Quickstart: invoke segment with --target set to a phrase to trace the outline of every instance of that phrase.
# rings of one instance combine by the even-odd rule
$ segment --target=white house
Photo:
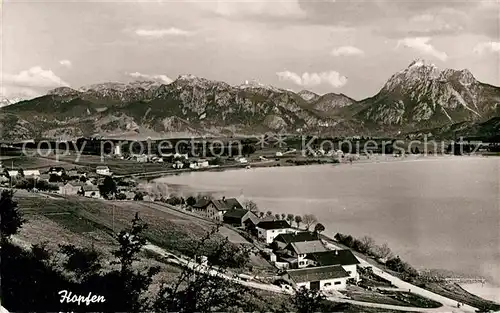
[[[24,176],[27,177],[39,177],[40,175],[40,171],[38,170],[25,170],[24,172]]]
[[[203,159],[199,159],[199,160],[191,162],[189,167],[192,169],[206,168],[209,167],[209,162],[207,160]]]
[[[319,239],[314,241],[296,242],[292,242],[287,245],[284,249],[291,257],[289,262],[291,268],[300,268],[307,267],[310,263],[306,258],[308,254],[313,254],[313,253],[329,251]],[[332,263],[328,265],[333,265]]]
[[[343,249],[341,250],[331,250],[308,253],[305,258],[308,262],[309,265],[316,266],[322,266],[339,265],[349,274],[349,278],[356,279],[354,280],[359,281],[359,275],[357,270],[357,266],[360,262],[349,249]]]
[[[278,220],[274,221],[263,221],[259,222],[256,226],[258,233],[258,238],[262,239],[268,244],[272,243],[275,237],[281,234],[285,233],[296,232],[291,227],[287,221],[283,220]]]
[[[17,177],[19,175],[19,171],[17,170],[11,170],[6,172],[8,173],[8,174],[10,178]]]
[[[288,270],[287,269],[284,279],[289,281],[297,289],[304,287],[307,289],[318,290],[342,290],[346,288],[347,280],[349,276],[347,272],[340,265],[335,265],[331,266],[327,266]]]
[[[50,167],[49,171],[48,172],[49,175],[53,175],[62,176],[66,172],[64,168],[62,167]]]
[[[97,166],[96,169],[96,174],[103,175],[110,175],[110,169],[106,166]]]

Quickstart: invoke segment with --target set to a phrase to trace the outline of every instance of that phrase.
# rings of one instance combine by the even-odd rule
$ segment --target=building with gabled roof
[[[262,239],[268,244],[272,243],[275,237],[281,234],[292,232],[295,232],[295,230],[291,228],[290,224],[284,220],[276,220],[272,221],[263,221],[259,222],[256,226],[258,238]]]
[[[296,289],[303,287],[314,290],[342,290],[346,288],[347,279],[349,278],[349,274],[339,265],[333,265],[331,266],[316,267],[299,269],[287,270],[284,279],[289,281]]]
[[[246,220],[250,219],[254,224],[258,221],[258,217],[252,212],[248,210],[235,208],[236,209],[231,209],[226,212],[223,216],[223,222],[230,225],[238,227],[244,227],[245,225]]]
[[[322,266],[339,265],[343,267],[349,274],[349,276],[357,281],[359,280],[359,275],[357,269],[357,265],[361,263],[352,252],[351,250],[347,249],[342,249],[340,250],[332,250],[320,251],[308,253],[305,257],[309,265],[316,266]]]
[[[223,217],[226,212],[233,209],[244,209],[243,207],[236,198],[232,198],[226,199],[224,196],[221,200],[216,200],[205,198],[199,199],[196,204],[192,206],[193,211],[205,217],[220,221],[223,221]]]
[[[281,234],[275,237],[274,242],[276,242],[278,248],[282,249],[284,248],[289,244],[295,242],[302,242],[315,241],[319,240],[319,237],[317,233],[307,232],[309,231],[304,231],[302,232],[297,232],[287,233]]]

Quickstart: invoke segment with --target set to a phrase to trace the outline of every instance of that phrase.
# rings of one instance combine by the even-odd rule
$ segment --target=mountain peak
[[[432,67],[436,67],[434,64],[430,63],[423,59],[417,58],[416,58],[409,64],[408,68],[422,67],[427,66]]]

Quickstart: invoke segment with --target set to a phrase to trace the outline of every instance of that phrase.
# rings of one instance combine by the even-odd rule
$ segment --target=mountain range
[[[133,137],[235,136],[282,132],[298,134],[353,135],[390,135],[415,132],[423,129],[441,133],[445,133],[457,125],[461,133],[478,132],[478,125],[488,124],[488,130],[494,133],[500,130],[499,122],[495,123],[500,115],[500,88],[479,82],[468,70],[440,69],[421,60],[415,60],[406,68],[390,77],[380,91],[372,97],[357,101],[343,94],[330,93],[321,95],[305,90],[297,93],[252,81],[236,86],[191,75],[182,75],[168,85],[146,80],[123,84],[112,82],[91,85],[77,89],[66,87],[57,88],[40,97],[0,107],[0,137],[12,140],[21,140],[38,138],[57,139],[68,139],[82,136]]]

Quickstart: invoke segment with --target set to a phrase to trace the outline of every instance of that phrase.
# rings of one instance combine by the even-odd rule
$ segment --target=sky
[[[332,92],[345,94],[357,100],[376,94],[390,76],[406,67],[417,57],[442,68],[469,69],[479,81],[500,86],[500,1],[358,0],[285,0],[193,1],[185,0],[125,1],[33,1],[5,0],[2,5],[1,36],[1,95],[8,97],[33,97],[59,86],[79,87],[90,84],[111,81],[127,82],[139,79],[148,79],[169,83],[182,74],[190,74],[235,85],[251,80],[295,91],[306,89],[321,94]]]

